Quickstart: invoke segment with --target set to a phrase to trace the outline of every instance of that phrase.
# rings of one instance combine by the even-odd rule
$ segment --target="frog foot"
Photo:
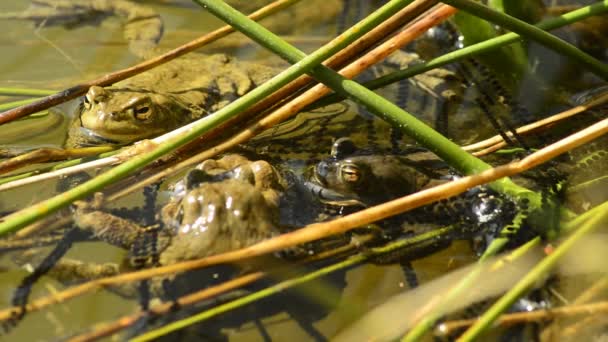
[[[76,201],[71,205],[73,205],[74,215],[81,215],[92,211],[101,210],[103,207],[104,199],[104,195],[100,192],[96,192],[93,197],[92,201],[84,201],[82,200]]]

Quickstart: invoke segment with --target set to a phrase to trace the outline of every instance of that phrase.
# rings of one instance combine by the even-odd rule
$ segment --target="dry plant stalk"
[[[483,171],[477,175],[468,176],[421,191],[327,222],[312,224],[300,229],[258,243],[242,249],[194,260],[187,261],[165,266],[98,279],[66,289],[51,296],[42,298],[26,306],[28,311],[39,309],[58,303],[107,286],[174,274],[218,264],[241,261],[245,259],[278,251],[294,246],[326,237],[346,232],[362,225],[368,224],[427,204],[459,194],[473,187],[481,185],[528,170],[592,140],[608,132],[608,118],[588,127],[534,153],[521,160]],[[0,311],[0,320],[9,319],[14,311],[19,310],[17,306]]]
[[[594,316],[589,316],[575,323],[567,325],[564,322],[557,319],[552,322],[548,326],[544,327],[541,333],[541,336],[549,335],[566,336],[572,336],[581,330],[591,326],[595,322],[598,317]],[[608,276],[604,276],[595,283],[580,294],[570,303],[570,306],[578,306],[586,304],[605,293],[608,287]]]
[[[158,181],[165,177],[182,169],[196,164],[208,159],[246,142],[266,130],[290,118],[307,106],[330,92],[329,88],[322,84],[318,84],[284,105],[232,137],[207,150],[162,171],[145,180],[109,197],[108,200],[114,200],[137,189]],[[456,9],[447,5],[438,5],[417,21],[410,24],[403,30],[366,54],[339,71],[341,75],[347,78],[353,78],[371,66],[379,62],[395,51],[416,38],[430,28],[439,24],[455,13]]]
[[[192,305],[202,301],[234,289],[248,285],[266,276],[265,272],[257,272],[248,274],[196,292],[180,297],[176,301],[180,308]],[[144,317],[145,312],[139,311],[133,314],[122,316],[114,321],[104,325],[89,332],[75,336],[68,341],[74,341],[82,342],[87,341],[91,341],[114,334],[135,324],[139,318]],[[301,261],[297,264],[308,264],[313,262],[331,257],[340,256],[346,252],[351,251],[358,247],[353,244],[349,244],[342,247],[337,248],[324,252],[316,254]],[[167,302],[154,305],[149,309],[151,314],[158,315],[167,314],[173,310],[174,303],[170,302]],[[364,244],[375,238],[371,235],[365,235],[358,238],[358,242]]]
[[[521,312],[504,314],[497,319],[496,323],[500,326],[505,326],[530,322],[551,320],[560,317],[568,317],[580,315],[591,315],[604,314],[608,313],[608,302],[603,301],[598,303],[578,305],[570,305],[553,309],[544,309],[527,312]],[[466,328],[474,324],[477,319],[472,319],[448,321],[441,324],[435,329],[435,336],[449,336],[461,329]]]
[[[416,0],[389,18],[344,49],[334,55],[323,63],[324,65],[334,69],[340,68],[364,51],[372,46],[396,30],[405,23],[409,22],[421,15],[435,4],[437,0]],[[277,91],[248,109],[245,113],[259,113],[288,98],[295,92],[314,81],[309,75],[304,75],[291,82],[281,89]]]

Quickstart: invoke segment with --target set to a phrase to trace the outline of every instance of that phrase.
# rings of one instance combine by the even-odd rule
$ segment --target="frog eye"
[[[349,183],[356,183],[360,181],[361,177],[361,171],[357,165],[353,164],[345,164],[340,167],[340,176],[343,181]]]
[[[357,148],[353,141],[349,138],[344,137],[336,140],[332,146],[331,152],[331,156],[335,158],[340,159],[352,154],[357,150]]]
[[[86,96],[85,97],[83,103],[84,108],[88,110],[92,108],[91,102],[88,95]]]
[[[151,114],[151,111],[149,106],[143,106],[136,108],[134,112],[135,118],[139,120],[145,120],[149,118]]]

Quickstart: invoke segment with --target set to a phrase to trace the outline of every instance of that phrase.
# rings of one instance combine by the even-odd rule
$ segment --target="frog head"
[[[163,94],[143,89],[120,88],[92,86],[87,93],[83,102],[80,117],[80,124],[87,134],[117,143],[129,143],[134,141],[159,135],[191,121],[191,111],[197,109],[187,105],[171,94]]]
[[[410,194],[420,189],[429,182],[432,173],[424,166],[416,161],[409,159],[407,155],[402,155],[375,153],[358,149],[349,138],[340,138],[333,144],[330,157],[320,162],[314,167],[313,176],[314,181],[320,184],[324,188],[331,190],[346,198],[357,200],[367,205],[373,205]]]

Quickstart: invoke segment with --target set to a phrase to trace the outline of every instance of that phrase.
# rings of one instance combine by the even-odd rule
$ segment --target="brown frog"
[[[90,232],[101,240],[130,251],[130,257],[122,264],[95,264],[64,258],[55,264],[49,274],[63,282],[81,281],[101,277],[114,275],[137,266],[169,265],[181,261],[194,259],[246,247],[278,233],[278,204],[283,187],[277,171],[265,161],[250,161],[240,155],[227,155],[221,159],[206,161],[193,170],[176,186],[175,195],[161,210],[161,227],[145,227],[102,210],[100,195],[91,202],[77,202],[74,217],[75,224],[79,229]],[[152,246],[157,252],[153,255],[142,254],[137,248],[151,248],[140,243],[150,236],[155,236],[156,243]],[[134,289],[131,285],[113,289],[124,296],[134,296]],[[153,288],[158,296],[163,293],[159,282],[155,282]]]
[[[322,187],[339,195],[339,197],[325,199],[341,201],[348,199],[357,200],[366,206],[370,206],[391,200],[420,190],[432,180],[441,177],[432,169],[441,166],[442,162],[429,152],[417,151],[409,155],[383,154],[360,149],[348,138],[341,138],[336,140],[332,147],[330,157],[318,163],[311,171],[311,179]],[[322,191],[319,195],[330,194],[330,192]]]

